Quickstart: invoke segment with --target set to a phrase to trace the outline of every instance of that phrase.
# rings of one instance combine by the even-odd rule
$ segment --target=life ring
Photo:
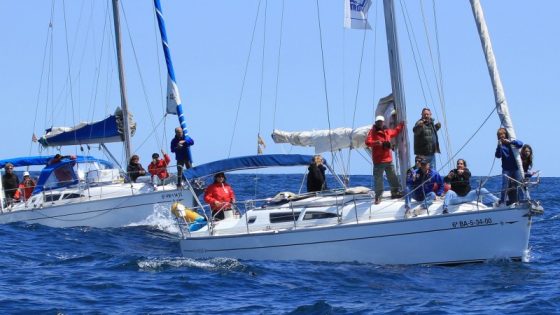
[[[171,209],[172,214],[177,218],[182,218],[188,222],[189,223],[202,220],[203,218],[201,215],[194,211],[185,207],[185,206],[178,202],[176,202],[172,204]]]

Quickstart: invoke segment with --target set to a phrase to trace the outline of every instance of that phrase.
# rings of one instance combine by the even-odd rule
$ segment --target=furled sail
[[[46,134],[39,138],[39,142],[45,147],[52,146],[59,146],[102,143],[120,142],[123,141],[123,116],[121,108],[117,108],[114,114],[102,120],[93,122],[83,122],[73,127],[53,127],[46,130]],[[130,113],[129,114],[129,123],[131,130],[131,135],[135,135],[136,125]]]
[[[355,149],[358,148],[365,148],[365,140],[369,131],[372,126],[364,126],[355,129],[349,128],[338,128],[330,130],[297,131],[291,132],[288,131],[274,130],[272,136],[275,143],[288,143],[297,146],[315,147],[315,154],[349,148]]]

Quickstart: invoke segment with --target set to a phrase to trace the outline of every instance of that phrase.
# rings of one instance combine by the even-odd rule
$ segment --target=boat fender
[[[188,222],[189,223],[195,222],[195,221],[199,222],[205,219],[201,215],[194,211],[185,207],[184,205],[178,202],[174,202],[171,207],[171,211],[174,216],[178,218],[182,218]]]

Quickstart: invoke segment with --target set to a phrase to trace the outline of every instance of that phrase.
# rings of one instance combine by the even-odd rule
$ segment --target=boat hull
[[[328,227],[308,228],[224,236],[190,237],[180,240],[182,254],[187,257],[196,258],[223,257],[254,260],[297,260],[343,262],[359,262],[379,264],[448,264],[472,262],[494,259],[525,259],[531,227],[531,217],[527,208],[506,208],[501,209],[432,216],[382,222],[337,225]]]
[[[93,200],[78,200],[61,205],[56,205],[39,207],[32,209],[20,210],[8,212],[6,209],[0,216],[0,224],[4,224],[18,222],[24,222],[32,224],[40,224],[57,228],[81,226],[86,226],[100,228],[107,228],[120,227],[142,222],[155,212],[156,205],[169,208],[170,204],[176,201],[190,202],[192,199],[192,194],[187,190],[167,190],[101,199]]]

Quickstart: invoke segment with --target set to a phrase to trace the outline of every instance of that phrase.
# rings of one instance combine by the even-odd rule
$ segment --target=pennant
[[[266,148],[266,145],[264,141],[260,135],[261,134],[258,134],[258,138],[257,142],[258,146],[257,153],[258,155],[263,154],[263,149]]]
[[[175,82],[168,77],[167,88],[167,106],[166,111],[168,114],[172,114],[177,115],[177,107],[180,103],[181,105],[181,100],[178,88]]]
[[[371,4],[371,0],[345,0],[345,8],[344,27],[350,29],[371,29],[371,28],[367,20],[367,15],[369,8]]]

